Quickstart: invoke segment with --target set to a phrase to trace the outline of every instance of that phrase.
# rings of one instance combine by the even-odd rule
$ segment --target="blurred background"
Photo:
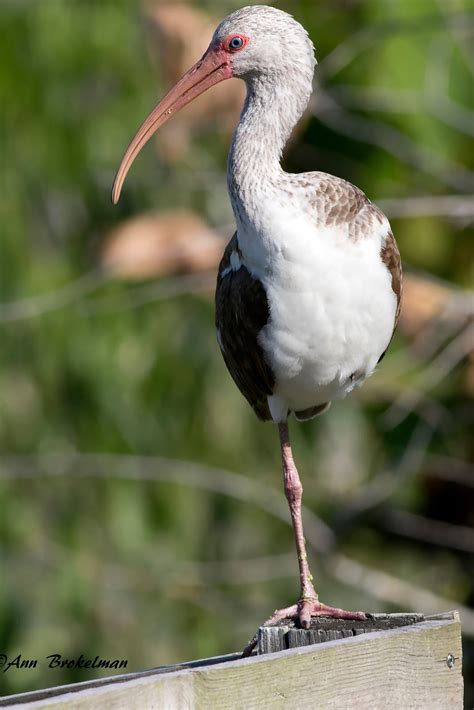
[[[157,99],[204,50],[219,19],[240,5],[231,0],[183,2],[123,0],[2,0],[0,58],[0,272],[0,652],[39,660],[49,654],[127,659],[129,671],[240,650],[273,608],[294,602],[298,592],[296,559],[281,479],[277,431],[258,422],[229,377],[216,344],[213,321],[213,290],[218,259],[234,230],[225,177],[227,149],[243,97],[243,85],[235,80],[214,88],[162,129],[134,165],[117,208],[109,203],[112,180],[128,141]],[[474,218],[472,5],[461,0],[282,0],[273,4],[296,15],[314,39],[319,63],[311,106],[288,146],[284,166],[291,171],[325,170],[354,182],[389,215],[405,264],[405,301],[397,336],[377,373],[360,390],[313,422],[292,425],[293,446],[305,489],[305,525],[317,587],[324,601],[354,609],[435,612],[459,608],[464,625],[466,681],[474,663],[474,480],[469,416],[474,385],[472,269],[472,227]],[[40,663],[37,668],[0,673],[0,693],[5,694],[91,678],[91,671],[50,670]],[[472,686],[467,689],[466,706],[474,704]]]

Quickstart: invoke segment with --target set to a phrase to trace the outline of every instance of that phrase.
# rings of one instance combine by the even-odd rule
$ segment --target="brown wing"
[[[381,257],[383,262],[391,274],[391,282],[392,288],[397,298],[397,307],[392,337],[397,326],[400,314],[402,294],[403,289],[401,259],[399,251],[394,236],[390,230],[385,239],[384,245],[381,251]],[[384,351],[377,362],[380,362],[383,358],[386,351]]]
[[[394,328],[395,331],[400,316],[402,292],[402,271],[400,254],[394,237],[390,230],[386,237],[384,246],[381,252],[382,260],[391,274],[391,280],[392,288],[397,298],[397,307]]]
[[[272,394],[274,385],[274,374],[265,359],[263,351],[258,342],[258,335],[269,319],[269,308],[265,290],[261,282],[253,278],[243,264],[236,270],[230,269],[232,252],[239,254],[237,234],[234,234],[226,249],[219,267],[215,297],[216,313],[216,325],[220,348],[227,367],[236,384],[253,408],[259,418],[263,420],[270,420],[271,416],[268,407],[267,396]]]

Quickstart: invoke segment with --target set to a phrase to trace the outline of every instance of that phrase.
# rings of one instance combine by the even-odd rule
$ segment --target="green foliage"
[[[265,509],[273,490],[281,490],[276,430],[258,423],[227,375],[215,342],[211,296],[190,294],[132,307],[143,286],[101,280],[94,270],[102,238],[115,223],[150,208],[191,207],[211,222],[231,223],[231,211],[221,200],[225,176],[225,140],[215,141],[215,127],[195,137],[184,162],[169,166],[147,148],[130,175],[120,207],[112,208],[108,195],[125,143],[156,100],[156,76],[146,45],[138,2],[2,2],[0,57],[1,146],[0,245],[0,302],[0,321],[2,344],[0,355],[0,652],[40,659],[51,653],[129,659],[128,671],[232,651],[244,645],[260,621],[278,605],[292,601],[297,591],[296,563],[277,556],[293,552],[290,528]],[[358,184],[373,200],[463,194],[472,191],[468,135],[436,111],[448,101],[457,106],[456,120],[468,113],[469,70],[465,58],[464,4],[423,0],[388,3],[282,2],[276,5],[293,13],[307,26],[319,52],[321,90],[341,101],[340,112],[317,111],[287,152],[286,167],[295,170],[329,170]],[[400,509],[466,529],[473,523],[472,510],[458,502],[472,494],[472,487],[445,488],[442,479],[430,478],[435,455],[467,460],[473,446],[468,436],[465,370],[456,366],[436,383],[417,386],[427,364],[399,336],[371,383],[316,422],[292,426],[293,442],[305,486],[305,503],[336,530],[340,549],[359,561],[465,605],[472,601],[472,563],[464,552],[391,532],[380,522],[385,510]],[[453,287],[467,287],[470,278],[468,222],[434,214],[392,221],[405,262],[449,281]],[[313,567],[322,599],[353,608],[393,609],[393,601],[373,598],[363,587],[343,585],[317,557]],[[0,692],[10,693],[90,678],[90,672],[48,670],[41,662],[37,669],[0,673]],[[423,402],[398,424],[387,427],[384,414],[393,399],[412,386],[423,390]],[[359,514],[353,504],[367,497],[371,480],[386,469],[393,495]],[[427,77],[440,51],[448,85],[427,105]],[[338,44],[350,48],[363,37],[352,59],[336,73],[330,59]],[[263,493],[263,506],[257,505],[255,490],[213,473],[215,467],[242,474]],[[236,5],[202,1],[194,4],[219,16]],[[54,308],[43,307],[52,292],[60,292]],[[275,555],[274,563],[256,565],[250,561]],[[403,461],[408,447],[416,449],[413,461]],[[165,459],[183,462],[170,468]]]

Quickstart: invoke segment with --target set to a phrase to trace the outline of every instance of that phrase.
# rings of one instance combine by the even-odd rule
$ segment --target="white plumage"
[[[382,236],[374,232],[371,238],[355,244],[349,241],[339,244],[333,230],[317,230],[306,225],[297,235],[288,227],[289,241],[283,246],[281,255],[277,258],[272,275],[261,276],[267,293],[270,310],[270,319],[260,335],[260,342],[275,374],[275,394],[287,404],[287,409],[298,411],[342,397],[371,374],[390,341],[394,326],[397,303],[391,287],[391,277],[380,257]],[[293,261],[297,251],[305,256],[305,260]]]
[[[301,420],[323,413],[332,400],[343,397],[371,374],[388,346],[400,311],[401,271],[399,254],[387,219],[356,187],[337,177],[318,172],[295,175],[283,172],[280,163],[284,146],[307,105],[311,92],[315,62],[313,46],[304,28],[288,14],[267,6],[250,6],[231,14],[218,27],[205,54],[158,104],[136,134],[124,156],[113,189],[113,202],[118,200],[123,181],[136,155],[156,129],[184,105],[219,81],[240,76],[247,84],[247,96],[228,159],[228,187],[238,229],[225,251],[219,271],[216,293],[217,340],[232,377],[260,419],[278,422],[285,487],[294,529],[300,580],[300,597],[296,604],[275,612],[266,623],[291,617],[307,629],[313,615],[350,619],[366,619],[364,612],[349,612],[320,603],[314,587],[307,559],[301,515],[302,486],[291,453],[287,420],[291,411]],[[255,644],[254,638],[245,651],[249,652]]]
[[[304,410],[344,396],[371,374],[378,360],[389,344],[394,328],[397,300],[391,285],[391,275],[380,256],[390,229],[388,221],[365,199],[357,212],[349,207],[346,219],[343,209],[339,218],[328,224],[328,216],[337,206],[338,193],[362,194],[344,181],[318,172],[295,175],[285,173],[280,166],[281,154],[291,130],[305,108],[310,97],[315,63],[313,46],[302,26],[277,9],[253,7],[238,11],[225,20],[216,32],[217,38],[239,28],[239,32],[252,31],[250,25],[264,13],[272,28],[272,65],[256,73],[251,55],[234,62],[234,74],[247,81],[248,95],[229,155],[228,170],[229,192],[237,224],[237,238],[240,255],[231,252],[231,268],[235,259],[262,283],[267,295],[270,318],[257,338],[275,377],[275,386],[269,402],[272,419],[279,421],[285,420],[289,410]],[[363,233],[357,238],[351,237],[351,229],[358,218]],[[256,43],[254,53],[260,53],[260,44]]]

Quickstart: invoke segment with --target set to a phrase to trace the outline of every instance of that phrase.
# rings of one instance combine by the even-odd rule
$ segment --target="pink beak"
[[[232,77],[232,69],[228,53],[220,47],[211,46],[202,57],[178,82],[157,105],[145,120],[135,135],[126,151],[116,175],[112,191],[112,203],[117,205],[125,178],[135,158],[157,129],[182,108],[215,84]]]

